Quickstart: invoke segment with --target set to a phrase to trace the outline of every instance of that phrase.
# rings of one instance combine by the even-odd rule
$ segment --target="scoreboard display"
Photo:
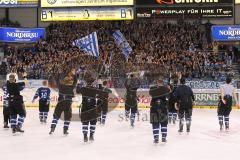
[[[99,8],[97,7],[92,7],[90,8],[66,8],[46,9],[42,9],[41,14],[41,21],[68,21],[87,20],[133,20],[134,16],[134,11],[132,7],[117,7],[111,8],[103,7]]]
[[[41,15],[41,21],[68,21],[89,20],[133,20],[134,18],[134,11],[133,7],[134,3],[134,0],[41,0],[41,8],[42,6]]]
[[[41,7],[47,7],[51,8],[58,7],[71,7],[88,6],[129,6],[134,5],[134,0],[41,0]]]

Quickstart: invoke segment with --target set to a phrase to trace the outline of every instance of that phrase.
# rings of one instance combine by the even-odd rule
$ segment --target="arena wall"
[[[3,19],[5,16],[5,9],[1,8],[0,9],[0,19]]]
[[[37,17],[36,10],[35,8],[10,8],[9,11],[9,17],[11,21],[17,21],[22,25],[20,26],[27,27],[37,27],[37,20],[36,15]]]
[[[240,24],[240,4],[237,4],[235,8],[235,16],[236,24]]]

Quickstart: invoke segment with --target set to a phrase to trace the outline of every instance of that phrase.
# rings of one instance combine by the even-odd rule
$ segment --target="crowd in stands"
[[[126,77],[126,73],[143,71],[144,75],[142,79],[144,83],[151,83],[154,79],[160,75],[167,77],[174,75],[187,77],[189,79],[200,79],[221,80],[225,78],[227,74],[232,74],[230,71],[234,56],[233,51],[229,50],[220,53],[213,45],[207,44],[204,40],[204,30],[199,23],[190,23],[186,22],[176,23],[169,23],[156,21],[139,20],[130,22],[129,21],[115,22],[97,21],[87,22],[73,22],[53,23],[48,27],[45,39],[41,39],[38,43],[31,46],[4,46],[6,64],[8,65],[8,71],[17,71],[20,75],[24,72],[28,73],[29,78],[34,79],[46,78],[57,73],[65,72],[73,68],[77,68],[79,72],[90,71],[98,76],[100,74],[106,77],[110,76],[116,87],[121,86],[124,80],[122,78]],[[97,30],[100,52],[100,57],[97,58],[87,55],[72,44],[74,40],[82,37]],[[114,30],[120,30],[125,36],[133,50],[129,57],[126,59],[119,48],[115,45],[113,37],[111,35]]]

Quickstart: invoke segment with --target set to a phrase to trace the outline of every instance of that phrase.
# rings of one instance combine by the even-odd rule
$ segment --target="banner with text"
[[[134,1],[132,0],[41,0],[41,7],[52,7],[50,8],[57,7],[71,7],[88,6],[92,6],[90,7],[99,6],[127,6],[134,5]]]
[[[224,26],[212,26],[212,39],[215,41],[240,41],[240,25],[230,25],[232,26],[226,25],[222,25]]]
[[[158,6],[171,5],[191,5],[193,4],[202,5],[206,4],[207,5],[213,4],[211,5],[226,4],[233,4],[233,0],[136,0],[136,5],[144,5],[142,6],[149,5],[154,5]]]
[[[232,18],[233,16],[233,6],[214,6],[210,7],[149,7],[137,8],[136,11],[137,18]]]
[[[0,42],[12,42],[25,43],[29,43],[38,41],[40,38],[44,38],[45,34],[45,29],[43,28],[0,28]]]
[[[0,8],[4,8],[15,7],[38,7],[38,0],[0,0]]]
[[[186,81],[186,85],[187,85],[193,89],[220,89],[220,86],[226,83],[223,81],[208,81],[198,80],[194,80],[192,81]],[[233,80],[232,83],[235,86],[233,87],[237,87],[237,82]]]

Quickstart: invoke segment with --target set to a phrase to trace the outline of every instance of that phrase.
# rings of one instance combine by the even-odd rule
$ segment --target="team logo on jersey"
[[[46,1],[50,4],[55,4],[57,0],[48,0]]]
[[[157,3],[162,4],[173,4],[174,2],[174,0],[156,0]]]

